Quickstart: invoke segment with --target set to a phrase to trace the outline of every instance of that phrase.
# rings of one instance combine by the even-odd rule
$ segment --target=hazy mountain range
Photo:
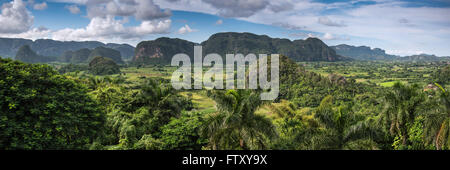
[[[105,44],[101,42],[95,41],[85,41],[81,42],[73,41],[59,41],[47,39],[38,39],[34,41],[28,39],[14,38],[0,38],[0,56],[7,58],[11,58],[15,57],[20,47],[27,45],[37,54],[43,56],[61,57],[66,51],[74,51],[79,50],[85,48],[89,49],[93,49],[97,47],[105,47],[109,48],[114,49],[120,52],[123,59],[128,59],[134,56],[134,47],[130,45],[126,44],[117,44],[111,43]]]
[[[355,59],[356,60],[366,60],[364,61],[371,60],[376,60],[399,61],[435,61],[450,60],[450,58],[448,57],[439,57],[434,55],[424,54],[415,55],[407,56],[402,57],[402,56],[386,54],[385,50],[378,48],[373,48],[366,46],[355,46],[343,44],[339,44],[341,45],[333,46],[329,46],[332,48],[336,51],[337,54]]]
[[[25,39],[9,38],[0,38],[0,56],[5,57],[16,57],[17,60],[34,63],[39,62],[48,62],[55,61],[73,63],[88,63],[94,56],[99,56],[111,58],[115,62],[119,64],[123,64],[125,60],[131,59],[131,62],[137,64],[169,64],[173,56],[178,53],[186,53],[193,59],[194,45],[201,45],[203,48],[203,56],[210,53],[218,53],[224,57],[227,54],[241,53],[245,55],[249,53],[262,54],[281,54],[287,56],[295,61],[339,61],[358,60],[371,61],[376,60],[399,61],[439,61],[446,60],[450,61],[450,57],[440,57],[425,54],[402,57],[388,54],[383,50],[378,48],[371,48],[367,46],[355,46],[343,44],[334,46],[328,46],[318,38],[308,38],[304,40],[296,40],[292,41],[288,39],[274,38],[264,35],[259,35],[248,33],[225,32],[212,35],[205,41],[200,44],[177,38],[168,38],[164,37],[149,41],[142,41],[136,47],[126,44],[115,44],[111,43],[105,44],[100,42],[94,41],[74,42],[76,41],[58,41],[46,39],[39,39],[35,41]]]

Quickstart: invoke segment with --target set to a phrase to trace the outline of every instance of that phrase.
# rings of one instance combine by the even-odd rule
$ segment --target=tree
[[[400,138],[402,146],[406,146],[409,138],[408,131],[409,127],[412,126],[418,113],[417,114],[418,107],[422,104],[424,100],[424,96],[420,91],[417,85],[406,86],[400,83],[401,82],[396,82],[393,86],[391,90],[386,93],[384,100],[385,109],[382,114],[382,118],[384,126],[393,136],[397,136]]]
[[[373,120],[369,119],[365,120],[364,118],[353,113],[350,109],[350,107],[345,104],[342,104],[337,107],[333,107],[334,101],[334,97],[330,95],[322,100],[314,115],[315,118],[326,128],[324,132],[320,133],[314,137],[319,145],[322,145],[321,148],[326,149],[373,149],[378,148],[376,143],[372,140],[378,137],[380,133],[376,129],[373,125],[375,124]],[[365,146],[355,148],[355,143],[360,143],[363,142]]]
[[[209,116],[206,121],[202,133],[203,135],[207,135],[212,149],[262,149],[267,147],[265,140],[276,137],[275,127],[272,123],[271,120],[266,118],[262,115],[255,114],[255,112],[264,102],[260,100],[260,96],[255,92],[243,90],[229,90],[227,91],[214,91],[210,95],[217,103],[218,112]]]
[[[162,82],[158,82],[151,79],[139,86],[141,90],[133,92],[132,90],[111,84],[108,86],[100,86],[94,91],[91,94],[104,105],[105,110],[108,112],[105,130],[106,132],[103,143],[105,145],[114,145],[113,149],[165,149],[166,145],[163,145],[162,139],[164,131],[161,129],[175,118],[179,118],[183,110],[190,110],[192,107],[192,103],[189,99],[177,94],[173,88]],[[180,125],[177,123],[170,125],[171,128]],[[167,135],[175,135],[171,132],[165,131]],[[181,143],[184,141],[176,141]]]
[[[449,91],[444,89],[443,87],[438,84],[436,84],[440,89],[440,91],[436,97],[429,103],[427,103],[428,111],[423,115],[425,116],[424,135],[428,143],[433,143],[437,150],[444,149],[450,149],[450,95]]]
[[[26,64],[16,61],[0,59],[0,101],[0,149],[84,149],[95,140],[101,129],[105,120],[105,116],[98,103],[87,94],[87,87],[63,76],[54,71],[49,65]]]
[[[174,150],[199,150],[207,144],[207,139],[199,135],[200,129],[203,124],[203,114],[196,112],[185,112],[181,114],[180,118],[172,118],[170,122],[161,128],[162,133],[161,136],[161,140],[164,144],[163,149]]]

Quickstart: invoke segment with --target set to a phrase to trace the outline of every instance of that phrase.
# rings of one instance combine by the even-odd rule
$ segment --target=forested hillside
[[[449,149],[450,143],[448,124],[450,117],[449,74],[448,63],[443,62],[419,63],[400,63],[329,62],[316,62],[298,63],[286,56],[280,56],[280,93],[278,98],[272,101],[260,101],[260,90],[174,90],[170,84],[171,73],[177,68],[163,65],[149,66],[128,66],[118,67],[112,59],[96,56],[89,65],[64,64],[51,66],[38,64],[28,64],[8,59],[0,59],[0,93],[0,136],[0,149],[95,149],[118,150],[125,149],[176,150],[180,149],[213,150],[233,149],[316,150],[328,149],[375,150],[404,150]],[[360,73],[354,70],[374,69],[371,67],[381,69],[366,81],[393,77],[392,72],[398,72],[399,80],[420,74],[427,74],[426,78],[414,79],[414,82],[396,81],[389,86],[365,82],[355,78]],[[319,70],[334,68],[330,73]],[[350,73],[340,75],[342,70]]]

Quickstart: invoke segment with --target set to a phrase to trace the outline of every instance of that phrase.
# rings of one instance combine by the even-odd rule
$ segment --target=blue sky
[[[0,37],[26,38],[31,39],[47,38],[65,41],[82,41],[93,40],[105,42],[124,43],[135,45],[141,41],[155,39],[159,37],[175,37],[201,43],[214,33],[223,32],[250,32],[278,38],[287,38],[292,40],[313,37],[319,38],[329,45],[345,44],[354,45],[363,45],[385,49],[389,54],[406,55],[425,53],[443,56],[450,56],[450,1],[446,0],[279,0],[275,1],[265,0],[231,0],[225,1],[207,0],[50,0],[0,0],[1,9],[0,22]]]

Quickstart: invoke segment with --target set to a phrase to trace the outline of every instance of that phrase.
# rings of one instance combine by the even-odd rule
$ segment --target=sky
[[[261,35],[267,35],[274,38],[303,39],[310,37],[319,38],[329,45],[347,44],[358,46],[362,45],[384,49],[387,53],[404,56],[424,53],[442,56],[450,56],[450,0],[273,0],[0,0],[0,37],[35,39],[51,39],[65,41],[100,41],[106,43],[127,43],[133,45],[146,40],[153,40],[160,37],[180,38],[199,43],[206,40],[213,34],[220,32],[249,32]]]

